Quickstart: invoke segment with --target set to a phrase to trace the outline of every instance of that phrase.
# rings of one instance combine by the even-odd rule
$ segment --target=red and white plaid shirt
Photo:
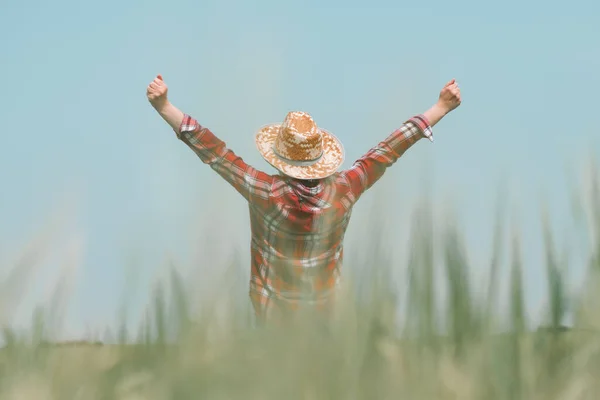
[[[259,321],[275,312],[296,309],[300,304],[327,305],[339,280],[343,254],[343,239],[350,219],[353,206],[365,191],[381,178],[387,168],[394,164],[403,153],[424,136],[432,141],[431,125],[423,115],[418,115],[407,121],[397,130],[355,162],[352,167],[318,182],[316,186],[310,187],[295,179],[280,175],[271,175],[258,170],[247,164],[210,131],[186,114],[176,136],[193,150],[203,162],[207,164],[237,190],[248,201],[251,221],[251,264],[250,297]]]

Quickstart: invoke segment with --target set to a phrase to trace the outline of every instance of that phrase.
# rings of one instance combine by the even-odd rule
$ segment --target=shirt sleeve
[[[391,166],[413,145],[422,138],[426,138],[433,142],[432,129],[427,118],[423,115],[417,115],[407,121],[398,129],[356,161],[351,168],[342,172],[342,176],[350,187],[351,201],[353,203],[357,201],[363,193],[382,177],[387,168]]]
[[[207,164],[223,178],[248,201],[265,203],[269,201],[273,177],[248,165],[242,158],[238,156],[231,150],[207,128],[202,126],[193,118],[186,114],[177,132],[177,137],[185,143],[193,150],[203,163]]]

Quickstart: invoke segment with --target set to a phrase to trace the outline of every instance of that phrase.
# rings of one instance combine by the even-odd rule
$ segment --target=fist
[[[156,108],[160,107],[167,103],[167,96],[168,88],[166,84],[165,84],[161,75],[157,75],[157,77],[148,85],[147,90],[147,97],[150,103]]]
[[[454,78],[445,85],[440,93],[439,98],[439,103],[443,108],[449,112],[457,108],[461,103],[461,95],[459,87]]]

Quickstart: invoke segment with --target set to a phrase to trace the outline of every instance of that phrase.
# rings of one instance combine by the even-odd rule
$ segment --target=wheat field
[[[468,251],[462,247],[461,232],[453,226],[438,234],[439,260],[434,260],[432,237],[437,228],[425,212],[414,212],[411,252],[408,256],[408,292],[403,302],[388,282],[388,272],[395,267],[372,248],[372,261],[379,272],[361,280],[360,294],[354,284],[346,283],[340,290],[336,312],[328,322],[318,321],[310,313],[300,314],[292,325],[257,328],[252,325],[248,308],[217,299],[194,311],[177,270],[156,290],[137,332],[128,332],[124,325],[115,335],[115,343],[96,343],[92,337],[81,343],[50,343],[47,332],[49,309],[38,308],[27,333],[13,329],[9,321],[4,324],[0,355],[0,398],[9,400],[82,399],[373,399],[561,399],[570,400],[597,399],[600,392],[600,206],[600,180],[595,173],[589,180],[584,222],[591,238],[587,260],[589,264],[584,287],[570,298],[564,285],[569,263],[557,246],[547,225],[543,232],[545,247],[547,317],[541,327],[532,327],[525,313],[523,271],[518,238],[503,244],[504,218],[499,212],[494,230],[493,249],[487,269],[487,286],[483,296],[475,295],[468,271]],[[501,248],[509,247],[510,289],[501,291],[498,273]],[[443,276],[444,296],[436,289],[435,277]],[[31,267],[25,262],[15,266],[10,276]],[[567,312],[572,315],[570,327],[563,326]],[[10,292],[11,280],[4,281],[3,292]],[[403,320],[398,322],[399,307],[406,311]],[[1,313],[10,305],[0,304]]]

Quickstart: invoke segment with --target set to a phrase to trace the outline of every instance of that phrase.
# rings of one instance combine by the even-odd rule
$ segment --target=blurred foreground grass
[[[3,330],[4,347],[0,353],[0,399],[406,399],[599,399],[600,392],[600,182],[596,174],[591,179],[588,211],[584,218],[594,237],[588,254],[589,266],[586,284],[573,299],[567,297],[565,278],[569,263],[563,253],[558,252],[547,223],[544,230],[548,316],[543,329],[530,329],[525,311],[519,239],[503,244],[504,216],[499,212],[489,267],[488,284],[483,296],[477,296],[470,278],[467,253],[461,246],[461,234],[455,226],[440,229],[423,207],[414,213],[411,253],[408,259],[408,293],[403,305],[390,287],[388,273],[393,267],[373,244],[370,248],[374,273],[361,280],[360,297],[352,284],[341,288],[337,313],[325,326],[306,314],[290,327],[254,329],[248,322],[248,310],[226,302],[226,311],[206,304],[200,313],[193,313],[180,276],[173,269],[170,280],[155,292],[149,313],[134,336],[124,326],[116,334],[118,345],[92,344],[61,346],[47,343],[47,320],[52,310],[38,309],[28,334],[18,334],[6,325]],[[500,302],[499,273],[502,248],[510,247],[510,283],[506,301]],[[566,330],[562,325],[567,311],[572,315],[572,327]],[[437,290],[436,281],[443,275],[443,291]],[[399,306],[407,316],[398,324]],[[9,281],[1,289],[10,290]]]

